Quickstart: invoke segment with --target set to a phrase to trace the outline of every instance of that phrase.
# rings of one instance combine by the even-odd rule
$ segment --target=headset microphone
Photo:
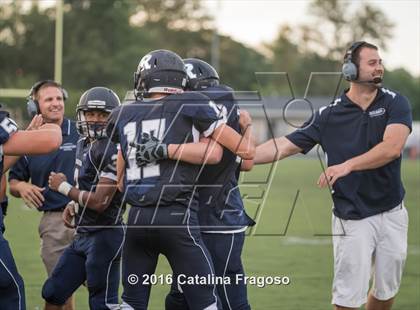
[[[372,80],[362,81],[357,80],[353,80],[352,82],[362,84],[377,84],[382,83],[383,80],[382,77],[376,77]]]

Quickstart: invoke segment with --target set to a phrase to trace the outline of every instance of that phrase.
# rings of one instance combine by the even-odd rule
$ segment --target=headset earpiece
[[[30,118],[32,118],[36,115],[41,113],[38,102],[35,98],[35,95],[44,84],[49,83],[56,84],[58,88],[60,88],[62,92],[63,99],[65,102],[68,98],[68,92],[57,83],[51,80],[42,80],[37,82],[31,87],[31,88],[30,92],[27,98],[27,111]]]
[[[356,50],[362,46],[365,42],[366,41],[357,41],[356,43],[355,41],[347,51],[345,55],[344,60],[342,67],[342,73],[344,77],[347,81],[352,81],[357,80],[358,76],[358,68],[356,64],[353,61],[354,54]]]
[[[27,110],[28,114],[31,119],[36,115],[41,113],[39,108],[39,104],[38,104],[37,100],[31,99],[33,98],[28,98],[27,105]]]

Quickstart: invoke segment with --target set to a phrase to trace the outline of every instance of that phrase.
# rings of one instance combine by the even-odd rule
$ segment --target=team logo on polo
[[[385,114],[386,110],[384,108],[380,108],[369,112],[369,116],[371,117],[375,117],[380,116],[384,114]]]
[[[61,147],[60,145],[60,150],[65,151],[71,151],[75,149],[76,148],[76,144],[70,143],[67,143],[63,144]]]

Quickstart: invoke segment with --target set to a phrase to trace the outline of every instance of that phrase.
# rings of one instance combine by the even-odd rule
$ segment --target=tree
[[[0,83],[1,87],[15,87],[28,88],[32,85],[34,80],[51,77],[53,74],[54,41],[50,39],[54,37],[53,20],[51,16],[51,10],[47,10],[41,11],[36,3],[29,8],[25,8],[22,2],[18,1],[7,5],[0,5],[0,61],[2,64],[2,73],[0,77]]]
[[[209,27],[211,20],[202,4],[199,0],[138,0],[134,10],[137,13],[133,15],[132,21],[133,25],[142,26],[148,23],[158,24],[167,29],[185,29],[193,31],[197,31]]]
[[[408,97],[410,101],[413,110],[413,118],[420,121],[420,77],[414,77],[408,72],[404,69],[400,68],[389,72],[386,72],[384,76],[384,84],[385,86],[395,90]]]
[[[312,25],[315,29],[329,29],[333,36],[329,37],[323,34],[321,41],[319,37],[314,37],[313,40],[318,46],[318,50],[330,59],[341,61],[343,56],[344,52],[351,42],[362,40],[371,40],[381,47],[385,49],[387,40],[391,38],[394,25],[380,9],[368,3],[365,3],[355,10],[351,9],[351,2],[336,0],[313,0],[309,7],[309,13],[316,19]]]

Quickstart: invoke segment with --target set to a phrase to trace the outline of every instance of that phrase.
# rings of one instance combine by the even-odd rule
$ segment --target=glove
[[[142,133],[141,139],[141,143],[133,142],[130,143],[130,146],[136,148],[136,162],[139,168],[153,162],[160,160],[167,159],[168,157],[168,148],[167,144],[163,144],[159,139],[148,133]]]
[[[4,216],[6,216],[7,212],[8,202],[8,198],[6,195],[3,200],[0,203],[0,208],[3,215]]]

